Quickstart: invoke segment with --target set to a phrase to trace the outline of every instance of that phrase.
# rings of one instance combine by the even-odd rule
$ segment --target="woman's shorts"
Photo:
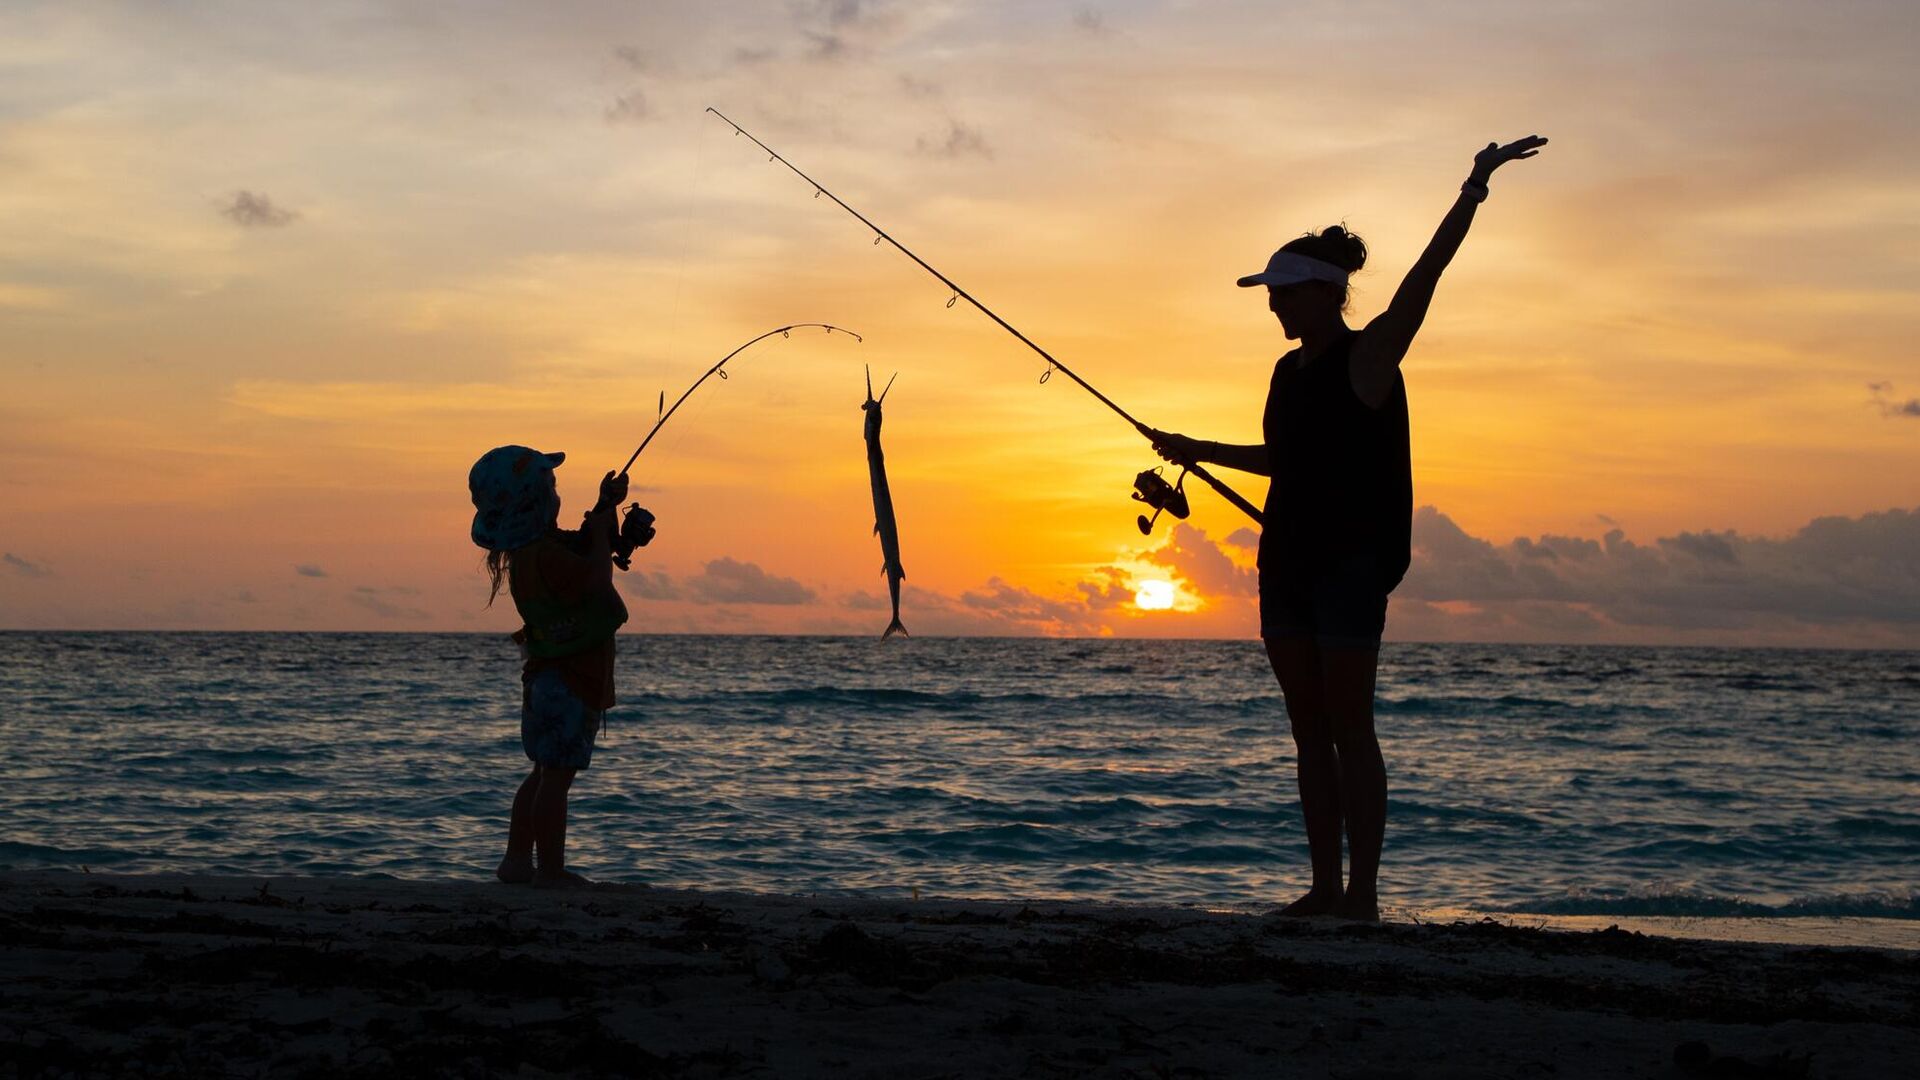
[[[1326,648],[1378,648],[1384,628],[1388,594],[1380,588],[1375,558],[1363,554],[1311,567],[1291,568],[1284,572],[1263,571],[1260,577],[1261,637],[1266,640],[1307,637]]]
[[[602,711],[586,707],[568,686],[557,669],[549,668],[536,673],[523,687],[522,738],[525,755],[537,765],[550,768],[585,769],[589,767],[595,740],[604,716]]]

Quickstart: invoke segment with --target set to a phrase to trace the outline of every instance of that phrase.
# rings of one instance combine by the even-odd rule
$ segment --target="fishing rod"
[[[619,472],[626,473],[665,423],[684,402],[709,378],[717,374],[723,381],[729,377],[723,368],[728,361],[749,347],[776,334],[789,337],[792,330],[811,327],[821,327],[829,334],[837,331],[852,337],[856,342],[863,341],[861,335],[841,327],[823,323],[801,323],[780,327],[759,335],[739,346],[720,360],[697,379],[676,401],[673,407],[663,409],[655,424]],[[660,401],[664,405],[664,391]]]
[[[875,233],[875,245],[884,240],[954,292],[946,305],[951,308],[957,300],[964,299],[1045,360],[1049,366],[1040,379],[1043,384],[1055,370],[1060,371],[1151,440],[1150,429],[973,296],[807,174],[715,108],[709,107],[705,111],[712,113],[768,154],[770,162],[777,161],[815,188],[815,198],[824,195]],[[1246,499],[1219,480],[1197,463],[1184,465],[1185,472],[1202,480],[1257,523],[1263,524],[1263,514]],[[1187,516],[1184,496],[1175,500],[1161,492],[1160,487],[1174,490],[1156,475],[1159,485],[1148,485],[1136,480],[1136,498],[1183,518]],[[1149,528],[1148,518],[1142,517],[1142,532]]]
[[[664,390],[660,396],[660,414],[655,424],[619,471],[623,477],[666,422],[701,385],[716,374],[724,381],[729,376],[723,368],[727,362],[749,347],[776,334],[789,338],[792,330],[809,327],[821,327],[829,334],[838,331],[862,342],[862,336],[844,328],[824,323],[802,323],[786,325],[756,336],[733,350],[702,374],[676,401],[672,408],[664,408]],[[646,546],[655,535],[654,523],[657,518],[650,512],[633,502],[628,508],[612,546],[612,562],[623,571],[630,569],[632,552],[639,547]]]

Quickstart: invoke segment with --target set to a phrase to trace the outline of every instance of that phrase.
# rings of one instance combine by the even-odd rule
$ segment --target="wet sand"
[[[605,886],[573,893],[464,882],[0,872],[0,1076],[470,1076],[625,1075],[675,1077],[1476,1077],[1901,1076],[1920,1056],[1920,952],[1677,939],[1616,929],[1548,930],[1484,922],[1373,925],[1272,919],[1194,909],[1059,902],[835,899]],[[1676,1048],[1704,1042],[1699,1063]]]

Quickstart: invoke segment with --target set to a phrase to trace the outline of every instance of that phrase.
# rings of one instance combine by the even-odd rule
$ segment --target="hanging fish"
[[[897,633],[909,636],[899,617],[900,583],[906,574],[901,564],[898,531],[885,469],[884,456],[880,441],[882,418],[882,403],[892,384],[891,378],[878,400],[872,396],[870,367],[867,372],[864,431],[875,517],[875,533],[879,536],[883,555],[882,573],[887,576],[891,595],[893,616],[891,622],[882,635],[883,639]]]

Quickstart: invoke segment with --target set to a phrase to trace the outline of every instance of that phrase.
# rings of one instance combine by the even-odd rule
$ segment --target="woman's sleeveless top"
[[[1409,566],[1412,498],[1408,412],[1404,381],[1396,369],[1392,391],[1377,409],[1361,401],[1352,388],[1349,357],[1359,333],[1350,331],[1306,365],[1294,352],[1275,365],[1263,422],[1271,475],[1258,561],[1262,577],[1312,575],[1331,564],[1358,556],[1372,556],[1382,592],[1391,592]]]

